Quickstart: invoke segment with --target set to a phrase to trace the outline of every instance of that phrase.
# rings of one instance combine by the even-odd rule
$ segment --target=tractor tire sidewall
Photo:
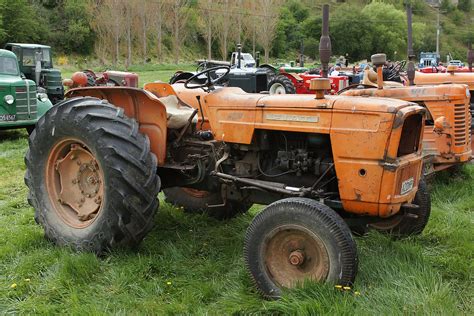
[[[212,217],[221,220],[228,219],[236,216],[249,210],[252,205],[242,202],[232,201],[228,201],[226,205],[215,207],[209,207],[209,206],[222,204],[222,199],[220,194],[216,192],[208,192],[208,196],[198,197],[194,196],[185,191],[183,187],[171,187],[163,190],[165,197],[165,201],[175,206],[183,208],[187,213],[200,214],[206,213]]]
[[[417,218],[410,217],[403,214],[401,214],[402,218],[397,224],[391,227],[382,228],[370,225],[368,226],[382,233],[387,234],[396,239],[399,239],[421,234],[428,222],[431,212],[431,202],[429,190],[425,179],[421,179],[419,183],[417,192],[414,199],[413,204],[418,205],[419,209],[410,210],[409,213],[416,215]]]
[[[296,94],[296,89],[293,83],[290,79],[283,75],[278,75],[271,79],[271,80],[268,85],[268,90],[271,91],[273,85],[277,85],[278,84],[285,88],[285,94]]]
[[[156,195],[160,188],[159,178],[155,175],[140,173],[126,163],[119,161],[114,153],[113,145],[108,144],[110,137],[101,132],[101,128],[94,130],[93,124],[94,120],[87,119],[87,111],[73,111],[84,103],[112,107],[108,105],[100,105],[102,101],[92,98],[80,98],[71,102],[65,101],[46,114],[40,121],[30,137],[30,148],[27,154],[27,171],[25,180],[30,190],[30,203],[35,209],[35,217],[44,228],[46,237],[61,245],[69,245],[78,250],[86,250],[100,253],[116,245],[131,246],[138,244],[153,224],[153,220],[158,204]],[[46,173],[46,168],[50,151],[59,141],[72,138],[76,139],[85,144],[98,162],[103,175],[104,196],[101,209],[94,220],[89,226],[82,228],[76,228],[68,224],[63,220],[54,207],[45,185]],[[123,184],[124,178],[133,177],[126,180],[138,184],[149,183],[143,190],[143,196],[136,192],[132,192]],[[131,154],[139,155],[142,148],[116,148],[117,151],[127,151]],[[113,128],[122,133],[129,133],[128,127],[117,122]],[[151,154],[146,159],[146,165],[156,164],[156,157]],[[145,212],[136,216],[132,221],[132,209],[142,208]],[[150,145],[148,139],[144,140],[144,135],[139,134],[137,143]],[[118,116],[121,109],[115,108]],[[119,146],[122,142],[118,141],[114,143]],[[154,168],[150,166],[150,172],[154,172]],[[141,217],[140,221],[136,222],[136,217]]]
[[[419,217],[417,218],[404,217],[397,228],[394,229],[395,235],[399,237],[407,237],[413,235],[420,235],[428,223],[431,211],[431,203],[430,194],[426,182],[423,180],[421,180],[414,200],[414,204],[420,207],[416,210],[409,212],[415,214]]]
[[[349,228],[340,216],[327,206],[306,198],[288,198],[271,204],[255,217],[247,231],[245,242],[244,251],[247,267],[255,284],[266,298],[278,298],[282,295],[281,288],[272,279],[267,272],[263,258],[266,236],[278,227],[287,224],[297,224],[315,233],[323,242],[328,254],[330,268],[325,282],[343,285],[351,285],[354,281],[358,266],[357,249]]]

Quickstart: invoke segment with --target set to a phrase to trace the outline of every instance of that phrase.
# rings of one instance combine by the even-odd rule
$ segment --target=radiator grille
[[[16,120],[27,120],[36,119],[37,115],[37,104],[36,89],[34,86],[30,86],[29,91],[29,95],[27,95],[27,87],[16,87]],[[29,102],[27,101],[29,97]]]
[[[455,104],[454,109],[454,146],[464,146],[469,144],[470,132],[469,134],[470,124],[470,119],[467,115],[468,111],[465,104]]]

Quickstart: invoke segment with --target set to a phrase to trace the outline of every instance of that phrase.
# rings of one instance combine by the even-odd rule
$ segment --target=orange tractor
[[[372,55],[372,61],[377,67],[377,74],[370,69],[365,70],[363,84],[351,86],[351,89],[344,90],[339,94],[349,96],[382,97],[399,99],[416,103],[424,106],[427,110],[423,140],[424,164],[424,171],[425,175],[470,161],[472,155],[470,130],[471,126],[470,101],[470,94],[467,86],[462,84],[447,84],[441,85],[411,86],[405,87],[396,82],[383,82],[382,68],[385,62],[385,54]],[[418,75],[418,73],[415,77],[415,82]]]
[[[377,68],[377,73],[370,68],[365,69],[362,83],[350,86],[340,91],[339,94],[349,96],[376,97],[383,97],[399,99],[416,103],[426,108],[427,112],[423,140],[424,164],[424,175],[430,175],[437,171],[468,162],[472,156],[470,128],[472,124],[469,106],[473,95],[468,91],[474,89],[474,73],[468,73],[426,74],[414,71],[414,66],[411,59],[408,64],[407,82],[412,85],[405,86],[399,81],[384,81],[384,65],[386,65],[386,56],[382,54],[372,55],[372,62]],[[408,31],[408,56],[413,57],[413,52],[411,46],[411,9],[408,5],[407,11]],[[387,77],[396,79],[400,77],[401,67],[393,67]],[[323,27],[328,24],[328,19],[323,19]],[[453,84],[455,82],[465,84]]]
[[[379,230],[398,236],[419,234],[426,225],[430,212],[430,198],[424,183],[420,182],[422,166],[421,138],[423,133],[425,109],[417,104],[401,100],[323,95],[330,82],[326,79],[313,79],[312,86],[317,95],[267,95],[246,93],[239,88],[215,88],[208,69],[200,73],[209,79],[204,83],[192,86],[192,77],[183,86],[180,95],[197,100],[197,108],[187,105],[170,84],[150,83],[143,89],[127,87],[86,87],[69,90],[65,101],[54,107],[41,118],[30,137],[25,181],[29,189],[29,203],[35,208],[35,218],[43,227],[47,238],[60,245],[101,253],[118,246],[136,246],[153,227],[153,218],[158,207],[157,195],[160,190],[174,188],[193,190],[202,194],[208,202],[205,209],[231,216],[246,211],[253,203],[268,204],[254,219],[246,233],[244,251],[246,265],[259,290],[267,297],[279,297],[283,287],[292,287],[306,279],[345,285],[352,284],[356,276],[358,261],[356,246],[349,227],[370,223]],[[204,112],[208,117],[209,130],[204,129]]]

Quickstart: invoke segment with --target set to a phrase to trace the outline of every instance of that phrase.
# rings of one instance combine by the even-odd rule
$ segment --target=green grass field
[[[27,189],[23,182],[25,167],[23,160],[28,144],[26,131],[0,131],[0,269],[0,313],[5,314],[129,314],[294,314],[303,315],[326,314],[352,315],[437,314],[441,315],[474,314],[472,280],[474,269],[474,165],[466,166],[462,172],[453,177],[442,173],[432,185],[433,210],[430,222],[421,236],[396,241],[374,232],[363,238],[357,238],[360,259],[359,272],[353,291],[341,293],[329,285],[307,283],[301,288],[287,291],[280,301],[265,301],[259,296],[247,275],[242,258],[243,236],[252,218],[262,207],[254,206],[249,213],[227,221],[220,222],[201,215],[188,215],[162,201],[153,230],[136,251],[117,251],[104,258],[57,247],[44,239],[42,230],[33,220],[33,210],[26,201]],[[143,72],[141,82],[167,79],[168,71]]]

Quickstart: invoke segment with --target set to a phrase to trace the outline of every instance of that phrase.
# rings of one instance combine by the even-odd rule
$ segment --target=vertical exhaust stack
[[[374,66],[375,65],[377,69],[377,83],[378,89],[383,89],[384,80],[383,79],[383,66],[385,65],[386,61],[386,55],[384,54],[375,54],[371,56],[371,60]]]
[[[239,44],[237,44],[237,68],[240,69],[241,67],[241,56],[242,46],[239,42]]]
[[[474,62],[474,52],[472,48],[472,44],[470,42],[468,45],[467,59],[469,70],[470,71],[472,72],[473,66],[472,66]]]
[[[411,5],[407,5],[407,55],[408,59],[407,72],[407,76],[409,81],[409,85],[412,86],[414,85],[415,71],[415,66],[413,61],[415,57],[413,50],[412,31],[412,10]]]
[[[322,33],[320,40],[319,49],[320,59],[322,66],[322,78],[328,78],[328,72],[330,57],[332,53],[331,42],[329,35],[329,4],[324,4],[323,7]]]

